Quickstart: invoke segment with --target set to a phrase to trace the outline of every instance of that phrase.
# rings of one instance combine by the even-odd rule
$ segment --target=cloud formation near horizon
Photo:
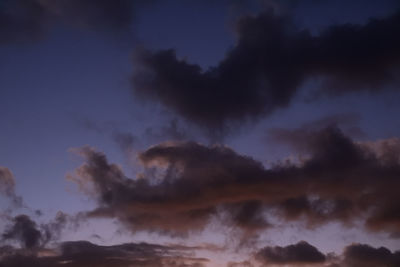
[[[73,267],[84,266],[122,266],[173,267],[202,267],[214,262],[210,259],[195,257],[195,253],[198,247],[188,247],[180,245],[164,245],[144,243],[127,243],[108,246],[97,245],[86,241],[70,241],[59,243],[56,247],[39,249],[34,253],[26,253],[26,251],[9,246],[0,247],[0,266],[11,267],[15,266],[22,267],[33,266],[44,267],[67,266]],[[299,266],[332,267],[375,267],[379,266],[396,267],[400,264],[400,251],[391,251],[385,247],[374,247],[367,244],[354,243],[345,247],[341,254],[330,253],[324,254],[315,247],[304,240],[287,246],[267,246],[255,251],[248,260],[241,262],[228,262],[226,267],[245,267],[284,266],[292,267]]]
[[[304,82],[313,77],[322,78],[324,82],[320,86],[317,94],[326,94],[339,95],[347,92],[370,91],[376,92],[384,90],[390,84],[399,84],[398,75],[400,64],[400,38],[397,34],[400,30],[400,11],[385,18],[371,19],[364,25],[343,24],[330,26],[314,37],[308,30],[298,28],[290,16],[277,15],[272,9],[258,15],[242,17],[236,25],[238,38],[235,47],[228,52],[225,57],[217,66],[204,70],[199,65],[190,63],[178,58],[174,49],[152,51],[145,49],[137,50],[135,57],[135,71],[133,75],[133,90],[135,95],[161,102],[165,106],[188,120],[208,129],[219,130],[228,123],[258,118],[273,113],[276,109],[288,107]]]
[[[13,218],[9,218],[10,223],[3,232],[1,236],[1,241],[4,242],[10,241],[14,241],[18,243],[20,247],[27,251],[33,252],[43,248],[51,241],[58,241],[61,231],[66,227],[67,223],[71,222],[75,219],[68,215],[62,212],[58,212],[53,220],[49,222],[38,225],[32,218],[27,215],[23,214],[18,215]]]
[[[255,231],[273,227],[267,217],[277,217],[287,222],[291,221],[304,222],[306,226],[311,228],[334,221],[349,225],[359,220],[364,221],[365,227],[372,231],[382,231],[397,235],[400,231],[398,215],[400,201],[397,191],[400,185],[400,143],[398,139],[393,139],[367,143],[358,143],[343,134],[338,128],[329,127],[307,134],[308,139],[300,141],[305,143],[308,153],[302,162],[282,162],[268,169],[252,158],[238,154],[228,147],[219,145],[206,146],[193,142],[167,142],[151,147],[139,154],[139,159],[146,170],[134,179],[128,178],[118,165],[109,163],[105,155],[88,147],[78,150],[86,162],[68,177],[77,183],[81,189],[90,194],[98,203],[98,208],[88,214],[92,216],[101,216],[118,218],[133,231],[140,230],[157,231],[161,233],[180,234],[202,230],[214,219],[222,220],[225,226],[237,227],[246,231]]]
[[[255,258],[265,266],[308,266],[351,267],[376,267],[381,266],[394,267],[400,265],[400,251],[391,252],[390,250],[384,247],[375,248],[366,244],[352,244],[344,248],[342,255],[337,255],[330,253],[326,255],[321,252],[315,247],[304,241],[283,247],[279,246],[272,247],[268,246],[263,248],[256,253]]]
[[[209,261],[204,258],[197,258],[193,257],[193,248],[173,245],[167,246],[144,243],[130,243],[108,246],[102,246],[91,243],[87,241],[71,241],[62,243],[56,248],[43,249],[35,254],[27,254],[20,250],[11,247],[5,248],[0,248],[5,253],[0,253],[0,266],[14,267],[26,267],[30,266],[45,267],[52,267],[61,266],[72,267],[95,266],[101,267],[112,266],[164,267],[203,267]]]
[[[257,253],[257,257],[260,261],[273,264],[309,264],[322,263],[326,261],[326,256],[313,246],[304,241],[302,241],[293,245],[289,245],[285,247],[276,246],[274,247],[266,247],[262,249]]]

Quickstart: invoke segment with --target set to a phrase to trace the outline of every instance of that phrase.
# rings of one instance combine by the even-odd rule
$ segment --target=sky
[[[397,118],[400,114],[400,3],[396,0],[248,0],[193,1],[173,0],[0,0],[0,266],[72,266],[251,267],[267,266],[366,267],[400,266],[400,122]]]

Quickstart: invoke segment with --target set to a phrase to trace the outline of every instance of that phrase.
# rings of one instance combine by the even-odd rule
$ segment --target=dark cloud
[[[21,42],[37,40],[44,36],[51,27],[59,23],[95,30],[107,31],[111,33],[122,31],[128,31],[131,25],[134,15],[134,11],[147,2],[146,1],[136,0],[137,1],[123,0],[23,0],[3,0],[0,5],[0,43]]]
[[[399,232],[398,208],[400,201],[397,190],[400,185],[400,148],[398,139],[375,142],[356,143],[346,136],[337,127],[328,127],[317,131],[312,134],[307,145],[308,155],[301,163],[292,164],[291,162],[278,163],[267,169],[259,162],[249,157],[240,155],[228,147],[219,145],[206,146],[193,142],[168,142],[151,147],[138,155],[145,172],[139,173],[135,179],[127,178],[119,166],[108,162],[105,155],[88,147],[78,150],[87,161],[68,177],[78,183],[81,189],[88,193],[98,201],[98,208],[88,214],[92,216],[105,216],[118,218],[134,231],[145,230],[182,234],[203,229],[212,219],[223,218],[225,226],[232,226],[252,231],[273,226],[268,222],[268,216],[277,216],[286,221],[300,221],[311,227],[334,221],[349,225],[356,221],[365,220],[365,227],[374,231]]]
[[[343,135],[341,131],[334,127],[330,127],[310,134],[306,140],[299,140],[310,152],[310,156],[306,157],[302,166],[304,172],[310,179],[308,186],[308,193],[294,198],[289,198],[282,202],[282,211],[286,219],[298,219],[306,216],[313,223],[335,218],[346,223],[366,212],[369,213],[366,225],[371,230],[383,229],[396,232],[397,222],[395,208],[399,200],[390,186],[398,186],[399,181],[398,177],[399,173],[398,141],[392,140],[389,146],[397,152],[393,153],[383,148],[389,140],[372,143],[356,143],[347,137]],[[358,190],[363,191],[351,195]],[[313,194],[321,196],[316,198]]]
[[[355,113],[339,113],[337,114],[331,115],[320,118],[313,121],[302,124],[300,127],[291,129],[283,128],[273,128],[268,130],[267,140],[270,145],[284,144],[298,152],[302,153],[309,152],[316,135],[323,129],[330,127],[335,127],[340,128],[342,132],[349,136],[356,137],[364,137],[364,133],[358,126],[361,117]]]
[[[133,77],[133,90],[136,95],[159,101],[185,118],[209,129],[220,130],[232,122],[258,118],[269,114],[277,109],[288,106],[305,80],[311,77],[323,77],[325,82],[318,92],[336,94],[359,90],[380,91],[387,85],[398,81],[396,73],[400,64],[400,37],[396,33],[400,31],[400,13],[381,19],[371,19],[364,25],[345,24],[332,26],[323,31],[317,36],[312,36],[309,31],[298,28],[289,16],[275,15],[272,9],[257,16],[244,16],[237,24],[238,41],[236,45],[217,66],[204,70],[199,65],[189,63],[177,57],[174,49],[154,51],[139,49],[135,56],[135,71]]]
[[[375,248],[366,244],[353,244],[345,247],[342,255],[337,255],[330,253],[326,255],[322,253],[315,247],[304,241],[302,241],[296,244],[283,247],[279,246],[269,246],[261,249],[255,253],[255,259],[266,266],[297,266],[303,264],[307,266],[312,265],[322,266],[359,267],[378,267],[385,266],[390,267],[399,266],[400,262],[400,251],[392,252],[388,249],[384,247]]]
[[[123,29],[128,30],[133,16],[133,8],[142,1],[116,0],[113,1],[109,0],[37,0],[43,7],[48,12],[53,16],[59,18],[75,25],[94,29],[113,30]]]
[[[45,245],[50,242],[53,241],[57,241],[60,237],[62,230],[68,225],[66,224],[72,223],[76,225],[79,219],[80,219],[78,215],[76,216],[71,216],[67,214],[60,211],[56,214],[56,215],[54,219],[49,222],[45,224],[40,224],[40,229],[42,233],[42,241],[43,245]]]
[[[108,163],[104,155],[89,148],[81,149],[81,154],[86,158],[87,163],[81,166],[70,179],[76,180],[81,187],[92,192],[98,199],[100,206],[92,215],[98,215],[117,216],[134,229],[144,229],[184,233],[191,230],[201,230],[216,213],[218,199],[217,193],[214,187],[220,188],[228,184],[234,174],[245,184],[245,176],[248,172],[256,174],[262,174],[262,166],[258,163],[249,158],[237,155],[229,148],[217,146],[209,148],[193,143],[172,143],[153,147],[139,155],[143,164],[148,166],[148,170],[140,177],[135,180],[126,178],[118,166]],[[235,211],[233,218],[242,224],[248,223],[258,225],[258,220],[245,218],[244,214],[249,213],[245,207],[251,207],[255,212],[263,207],[251,202],[243,205],[233,205],[235,201],[227,200],[226,204],[232,203],[225,209]],[[158,167],[150,166],[158,163]],[[209,195],[208,200],[203,197]]]
[[[248,200],[250,201],[245,201],[237,203],[223,205],[223,208],[226,209],[231,216],[234,223],[241,228],[257,230],[260,229],[264,229],[272,225],[268,223],[268,222],[263,216],[263,212],[265,208],[262,201],[256,200]]]
[[[1,2],[0,9],[0,44],[9,42],[33,40],[40,38],[45,28],[48,17],[47,13],[41,4],[36,0],[5,0]]]
[[[205,267],[212,263],[211,259],[195,257],[195,253],[199,247],[188,247],[180,245],[164,245],[144,243],[127,243],[108,246],[97,245],[86,241],[67,241],[59,244],[52,248],[41,248],[37,254],[27,254],[23,250],[8,246],[0,247],[0,266],[12,267],[17,266],[21,267],[30,266],[46,267],[65,266],[69,267],[97,266],[101,267],[116,266],[179,267]],[[392,252],[385,247],[375,248],[365,244],[353,244],[346,247],[342,255],[338,255],[330,253],[324,254],[315,247],[304,241],[295,244],[284,246],[267,246],[256,251],[251,259],[240,262],[228,262],[226,267],[243,267],[262,266],[316,266],[367,267],[395,267],[399,265],[400,251]]]
[[[400,251],[394,252],[393,253],[388,249],[384,247],[376,248],[370,246],[365,244],[354,244],[345,248],[344,255],[344,260],[345,266],[358,267],[367,267],[384,266],[391,267],[400,266]]]
[[[127,266],[168,267],[203,267],[209,260],[202,258],[196,258],[192,256],[193,252],[190,247],[176,246],[166,246],[143,243],[129,243],[111,246],[99,246],[86,241],[62,242],[57,249],[47,250],[47,256],[26,255],[15,249],[9,248],[7,254],[0,258],[0,266],[5,266],[9,267],[18,266],[22,267],[29,266],[47,267],[62,266],[72,267],[89,266],[118,266],[122,267]]]
[[[13,224],[7,229],[5,231],[2,235],[3,240],[16,240],[20,242],[22,247],[29,249],[32,249],[40,246],[42,239],[42,233],[38,229],[35,221],[31,220],[29,216],[25,215],[17,215],[13,220]]]
[[[317,263],[321,263],[326,261],[326,256],[313,246],[304,241],[302,241],[294,245],[291,245],[284,247],[277,246],[273,247],[266,247],[261,250],[257,253],[257,258],[261,261],[266,263],[277,264],[296,264],[306,263],[310,264]]]
[[[11,221],[2,234],[2,241],[15,241],[19,243],[21,248],[27,251],[34,252],[45,247],[49,242],[58,241],[59,238],[62,231],[67,225],[72,223],[76,224],[79,219],[79,216],[72,216],[59,211],[53,220],[46,223],[38,224],[27,215],[22,214],[18,215],[11,219]]]

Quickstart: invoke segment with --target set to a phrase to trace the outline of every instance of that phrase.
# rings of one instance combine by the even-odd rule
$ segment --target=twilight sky
[[[0,241],[0,266],[101,266],[226,267],[291,266],[367,267],[400,266],[400,106],[400,4],[398,0],[248,0],[194,1],[170,0],[0,0]]]

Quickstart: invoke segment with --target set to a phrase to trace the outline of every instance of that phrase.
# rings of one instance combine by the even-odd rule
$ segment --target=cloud
[[[286,222],[294,221],[303,222],[309,228],[336,221],[350,226],[357,221],[363,221],[369,230],[396,233],[400,232],[399,215],[400,200],[397,189],[400,185],[400,148],[397,142],[356,143],[335,127],[328,127],[311,133],[308,146],[308,155],[300,165],[289,162],[277,163],[269,169],[253,158],[238,154],[227,146],[218,145],[206,146],[193,142],[168,142],[153,146],[137,155],[145,170],[134,178],[128,178],[118,165],[109,163],[104,154],[88,147],[77,150],[86,162],[67,178],[76,182],[82,190],[98,201],[98,208],[88,213],[89,216],[116,217],[133,231],[140,230],[157,231],[162,233],[183,234],[201,230],[213,220],[218,219],[226,226],[239,228],[248,231],[256,231],[274,226],[268,220],[269,216],[276,216]]]
[[[80,214],[78,214],[74,216],[69,215],[63,212],[59,211],[56,215],[55,218],[47,223],[43,224],[40,225],[40,229],[42,233],[42,240],[43,246],[53,241],[58,241],[60,237],[62,230],[69,224],[73,224],[75,228],[76,227],[78,226],[80,220],[82,220]]]
[[[58,212],[53,220],[46,223],[38,224],[27,215],[23,214],[15,216],[11,221],[2,234],[2,241],[14,241],[18,242],[21,248],[32,253],[36,253],[38,249],[44,248],[49,242],[58,241],[62,230],[70,223],[76,223],[80,216],[72,216],[62,212]]]
[[[400,39],[397,33],[400,26],[400,12],[386,18],[369,20],[365,25],[344,24],[330,26],[315,37],[307,30],[298,28],[289,16],[275,14],[272,9],[255,16],[245,16],[236,24],[238,39],[236,44],[219,64],[214,67],[204,70],[200,66],[178,58],[174,49],[153,51],[138,48],[134,59],[135,69],[133,76],[133,91],[137,96],[158,101],[188,120],[213,131],[219,131],[229,124],[250,119],[256,119],[270,114],[278,109],[289,106],[302,84],[311,77],[321,77],[325,82],[318,92],[336,95],[353,91],[381,91],[387,85],[398,82],[396,71],[400,64]]]
[[[225,266],[228,267],[254,267],[254,266],[251,262],[247,261],[242,261],[244,262],[230,262]]]
[[[112,135],[114,140],[123,152],[130,154],[134,151],[137,151],[145,145],[143,144],[149,143],[160,142],[164,140],[169,140],[180,141],[188,139],[189,134],[184,129],[180,127],[177,120],[170,120],[167,124],[160,127],[149,127],[145,128],[142,134],[137,135],[127,132],[123,132],[116,129],[112,130]]]
[[[363,131],[358,126],[361,117],[355,113],[338,113],[332,115],[326,116],[303,124],[299,127],[290,129],[284,128],[273,128],[268,130],[267,139],[269,145],[286,145],[297,152],[302,153],[306,153],[312,150],[312,144],[315,140],[315,136],[323,129],[331,127],[332,128],[340,128],[342,132],[349,136],[356,137],[361,137],[365,135]]]
[[[266,266],[296,266],[300,265],[313,266],[330,266],[353,267],[369,267],[386,266],[390,267],[398,266],[400,262],[400,251],[392,252],[388,249],[384,247],[375,248],[366,244],[352,244],[344,248],[342,255],[337,255],[330,253],[325,255],[316,248],[304,241],[299,242],[299,243],[282,247],[280,246],[268,246],[261,249],[255,253],[255,259]]]
[[[164,245],[144,243],[128,243],[105,246],[98,245],[87,241],[68,241],[57,244],[54,248],[42,248],[35,254],[28,254],[21,250],[10,246],[0,248],[0,266],[12,267],[38,266],[42,267],[67,266],[73,267],[84,266],[133,266],[164,267],[197,267],[210,266],[212,259],[194,257],[198,247],[190,247],[179,245]],[[301,241],[296,244],[284,246],[267,246],[257,250],[249,260],[238,262],[231,261],[227,258],[227,267],[280,266],[314,266],[371,267],[383,266],[394,267],[399,265],[400,251],[391,251],[384,247],[376,248],[366,244],[352,244],[344,248],[343,253],[339,255],[331,253],[325,254],[321,252],[315,247],[305,241]]]
[[[30,249],[35,248],[40,246],[41,241],[42,237],[42,233],[37,229],[37,224],[26,215],[18,215],[13,219],[13,223],[2,235],[3,240],[18,240],[24,248]]]
[[[128,30],[133,17],[133,8],[141,1],[118,0],[114,1],[106,0],[71,0],[38,0],[41,5],[52,15],[68,22],[82,27],[86,27],[94,29],[113,30],[123,29]]]
[[[6,0],[1,2],[0,11],[0,44],[30,40],[36,40],[42,36],[48,17],[46,12],[38,1],[34,0]]]
[[[229,182],[235,172],[239,179],[243,179],[247,169],[252,172],[263,172],[260,164],[250,159],[237,155],[228,148],[218,146],[209,148],[191,142],[166,144],[151,148],[140,155],[140,160],[149,167],[142,178],[130,179],[125,176],[117,165],[108,163],[105,155],[90,148],[84,148],[79,152],[86,158],[86,163],[77,169],[74,175],[70,175],[69,179],[76,181],[85,192],[89,192],[99,201],[99,208],[91,213],[92,216],[115,216],[119,218],[134,230],[153,230],[180,233],[186,233],[192,230],[201,230],[217,212],[218,197],[212,187],[220,188]],[[256,203],[252,202],[245,204],[227,200],[227,204],[231,204],[225,209],[235,213],[234,219],[243,224],[249,223],[253,225],[257,220],[247,219],[240,213],[256,213],[259,208]],[[158,176],[157,170],[150,166],[154,162],[159,162],[161,169]],[[246,208],[251,208],[255,212],[248,212]],[[225,166],[232,170],[224,170]]]
[[[16,0],[3,0],[0,6],[0,44],[33,41],[40,39],[54,26],[58,23],[62,23],[92,30],[108,31],[112,33],[129,30],[134,16],[134,12],[143,5],[146,1],[114,0]]]
[[[318,263],[322,263],[326,261],[326,256],[313,246],[304,241],[302,241],[294,245],[290,245],[285,247],[276,246],[274,247],[266,247],[261,250],[257,253],[257,258],[261,261],[266,263],[279,264],[300,264],[305,263],[309,264]]]
[[[388,249],[384,247],[376,248],[370,246],[365,244],[354,244],[345,248],[344,255],[344,263],[347,265],[345,266],[360,267],[385,266],[392,267],[400,265],[400,250],[393,253]]]
[[[122,129],[118,123],[111,121],[100,123],[86,118],[77,118],[77,123],[86,130],[87,130],[104,135],[109,135],[118,146],[122,152],[128,156],[129,161],[134,160],[131,157],[135,152],[146,147],[146,144],[158,143],[167,140],[179,141],[188,140],[192,136],[186,128],[182,126],[178,119],[172,119],[167,122],[157,126],[146,127],[141,131],[134,133]]]
[[[14,177],[12,173],[8,168],[0,166],[0,193],[11,199],[14,205],[18,206],[16,207],[21,207],[23,202],[22,198],[21,197],[16,195],[15,188],[15,182]]]
[[[9,248],[7,254],[0,258],[0,266],[19,266],[23,267],[28,266],[52,267],[57,266],[66,266],[70,267],[87,266],[122,266],[173,267],[203,267],[209,259],[192,257],[193,253],[190,247],[176,246],[167,246],[143,243],[128,243],[110,246],[102,246],[91,243],[87,241],[71,241],[62,243],[55,249],[45,251],[47,255],[37,256],[39,255],[26,255],[15,249]]]

